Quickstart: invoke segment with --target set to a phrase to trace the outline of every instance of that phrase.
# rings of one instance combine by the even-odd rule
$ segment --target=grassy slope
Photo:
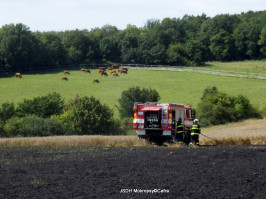
[[[208,86],[217,86],[220,91],[223,91],[231,95],[243,94],[249,98],[251,103],[259,107],[263,107],[266,106],[266,92],[265,94],[266,87],[265,80],[259,80],[242,78],[224,77],[199,74],[184,72],[157,71],[137,70],[129,69],[129,75],[121,75],[118,77],[113,77],[109,75],[108,77],[102,77],[99,75],[97,70],[92,70],[92,74],[86,74],[77,70],[78,71],[70,71],[71,75],[67,75],[70,81],[61,81],[61,77],[64,76],[62,72],[42,74],[24,75],[21,79],[13,77],[5,78],[0,78],[0,104],[7,102],[19,102],[26,98],[28,99],[37,96],[46,94],[50,92],[59,92],[65,100],[72,98],[77,94],[80,96],[93,96],[99,99],[104,103],[113,108],[117,116],[117,111],[114,105],[117,104],[117,99],[120,98],[122,91],[127,90],[128,88],[137,86],[144,87],[150,87],[157,90],[161,97],[160,102],[172,102],[189,104],[195,107],[199,101],[203,91]],[[92,78],[99,78],[100,84],[92,83]]]
[[[206,67],[212,69],[216,69],[239,72],[258,73],[266,73],[266,62],[264,61],[257,61],[251,60],[253,61],[248,61],[230,62],[207,62],[205,66]]]

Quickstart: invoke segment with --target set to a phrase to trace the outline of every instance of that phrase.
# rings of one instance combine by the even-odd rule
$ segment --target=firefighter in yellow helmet
[[[177,143],[182,144],[185,142],[183,141],[184,135],[184,126],[181,118],[180,117],[176,123],[175,130],[175,137],[176,135],[175,139]]]
[[[199,145],[199,135],[201,132],[201,130],[198,119],[194,119],[191,129],[191,138],[189,146],[190,145],[194,145],[192,144]]]

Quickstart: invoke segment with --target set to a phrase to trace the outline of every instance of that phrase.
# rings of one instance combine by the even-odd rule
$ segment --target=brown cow
[[[89,69],[85,69],[84,72],[86,72],[91,73]]]
[[[64,74],[70,74],[70,72],[66,70],[65,69]]]
[[[94,80],[93,78],[93,83],[99,83],[99,80],[95,78]]]
[[[124,70],[124,69],[120,71],[122,75],[123,74],[127,74],[127,70]]]
[[[62,77],[62,80],[68,81],[68,78],[66,77]]]
[[[119,65],[117,64],[113,64],[111,67],[114,69],[118,69],[119,67]]]
[[[80,71],[85,71],[85,69],[83,68],[81,68]]]
[[[105,67],[99,67],[99,70],[105,70]]]
[[[116,77],[120,76],[116,73],[111,74],[115,77]]]
[[[106,71],[104,70],[99,70],[99,74],[103,73],[104,72]]]
[[[104,71],[100,73],[102,74],[100,75],[104,76],[108,76],[108,74]]]
[[[15,76],[16,77],[22,78],[22,77],[21,73],[16,73]]]

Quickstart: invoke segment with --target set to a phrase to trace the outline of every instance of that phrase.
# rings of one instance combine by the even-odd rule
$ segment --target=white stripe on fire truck
[[[135,119],[134,118],[133,123],[144,123],[144,119]]]

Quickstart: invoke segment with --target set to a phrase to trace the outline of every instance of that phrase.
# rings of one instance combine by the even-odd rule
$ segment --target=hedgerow
[[[57,120],[48,118],[44,119],[37,116],[27,116],[25,117],[15,117],[11,118],[7,121],[3,127],[3,132],[2,136],[7,137],[24,136],[22,137],[37,136],[45,136],[62,135],[66,135],[71,133],[67,126],[66,126]]]

